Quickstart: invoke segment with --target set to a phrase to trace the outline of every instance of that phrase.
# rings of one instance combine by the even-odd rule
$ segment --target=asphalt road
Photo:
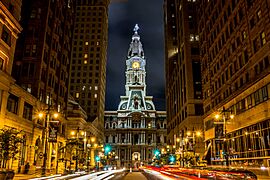
[[[109,180],[162,180],[158,178],[157,178],[154,176],[150,174],[143,172],[124,172],[120,173],[115,174],[115,176],[111,179]]]

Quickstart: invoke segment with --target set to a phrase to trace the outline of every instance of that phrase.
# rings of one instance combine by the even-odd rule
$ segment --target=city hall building
[[[146,69],[145,71],[146,61],[143,49],[138,32],[139,28],[137,24],[134,29],[134,34],[131,41],[126,61],[126,73],[125,95],[120,97],[120,102],[117,111],[105,111],[105,131],[104,133],[106,146],[111,146],[111,151],[115,156],[112,163],[118,166],[127,167],[134,166],[132,167],[137,167],[142,164],[151,163],[154,156],[154,152],[156,149],[161,150],[161,148],[166,146],[166,111],[156,111],[152,96],[146,96]]]

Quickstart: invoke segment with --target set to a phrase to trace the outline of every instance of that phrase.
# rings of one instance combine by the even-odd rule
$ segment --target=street
[[[34,177],[29,175],[15,176],[15,180],[24,180],[28,179],[33,180],[43,180],[47,179],[56,180],[66,179],[81,180],[138,180],[165,180],[182,179],[186,180],[193,179],[203,179],[214,178],[218,179],[226,177],[225,179],[234,179],[236,176],[239,179],[245,179],[247,178],[257,180],[255,179],[262,180],[269,179],[269,176],[263,175],[258,175],[257,178],[247,174],[242,174],[246,171],[235,173],[237,172],[231,172],[227,173],[224,171],[210,172],[206,170],[198,169],[187,169],[179,168],[181,169],[175,168],[161,168],[163,169],[155,168],[148,167],[143,169],[142,167],[140,171],[136,170],[131,172],[125,169],[113,170],[106,171],[92,172],[89,174],[85,172],[78,172],[74,174],[63,175],[59,174],[54,175],[50,175],[43,177],[38,176]]]

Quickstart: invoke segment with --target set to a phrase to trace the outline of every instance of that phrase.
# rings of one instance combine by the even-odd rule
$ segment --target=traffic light
[[[106,145],[104,149],[105,150],[105,154],[108,154],[111,150],[111,146],[110,145]]]
[[[160,155],[160,151],[157,149],[154,150],[154,155],[156,156]]]
[[[100,161],[100,157],[98,156],[96,156],[95,159],[98,163]]]
[[[169,162],[171,163],[175,163],[176,158],[174,157],[176,156],[171,155],[169,158]]]

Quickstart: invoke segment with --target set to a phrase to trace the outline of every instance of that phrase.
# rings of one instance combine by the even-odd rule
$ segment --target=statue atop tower
[[[136,34],[138,34],[139,27],[138,24],[136,24],[133,30],[135,33]]]
[[[132,40],[130,44],[130,47],[128,51],[128,58],[132,57],[137,56],[144,58],[144,53],[142,45],[140,41],[140,37],[138,33],[139,28],[138,24],[136,24],[133,30],[134,32],[133,37],[132,35]]]

